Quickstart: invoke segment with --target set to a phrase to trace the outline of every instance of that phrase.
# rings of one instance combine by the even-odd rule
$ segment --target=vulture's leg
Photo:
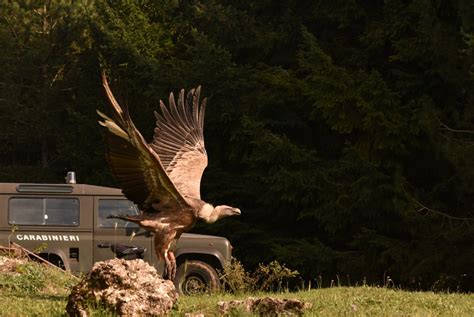
[[[171,250],[174,239],[176,235],[176,231],[170,230],[163,230],[161,231],[156,231],[154,240],[155,244],[155,252],[159,260],[164,260],[165,264],[163,276],[165,279],[172,280],[176,273],[176,260],[174,254]]]
[[[165,266],[164,275],[163,273],[164,278],[168,280],[172,280],[172,265],[170,260],[169,257],[168,252],[170,251],[165,251],[164,256]]]
[[[174,280],[176,273],[177,268],[176,267],[176,259],[173,251],[169,250],[167,256],[168,254],[168,259],[170,263],[170,270],[171,270],[169,274],[169,278],[170,280]]]
[[[169,277],[171,265],[171,263],[168,257],[169,247],[169,243],[167,243],[167,239],[165,237],[166,235],[162,232],[155,232],[154,239],[154,247],[156,256],[159,262],[160,261],[164,261],[164,267],[163,278],[166,279],[170,279]]]

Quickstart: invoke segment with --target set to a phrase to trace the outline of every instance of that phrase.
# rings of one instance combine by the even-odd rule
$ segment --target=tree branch
[[[417,212],[426,211],[452,220],[463,221],[467,222],[474,221],[474,217],[458,217],[452,216],[444,212],[440,212],[442,211],[432,209],[426,206],[417,200],[415,198],[411,197],[414,202],[420,206],[420,207],[417,211]]]
[[[448,140],[449,141],[459,143],[466,144],[470,146],[474,145],[474,142],[470,141],[466,141],[456,138],[450,137],[444,134],[440,133],[439,135],[444,138]]]
[[[474,134],[474,131],[472,130],[460,130],[451,128],[444,123],[438,118],[437,119],[440,124],[442,128],[442,130],[445,130],[456,133],[463,133]]]

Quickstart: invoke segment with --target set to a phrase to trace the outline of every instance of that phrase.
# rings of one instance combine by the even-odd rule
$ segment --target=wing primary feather
[[[157,121],[157,126],[156,128],[158,132],[166,131],[174,134],[181,137],[182,135],[186,135],[188,132],[187,130],[181,127],[177,127],[167,123],[168,122],[162,121]]]
[[[186,133],[186,130],[182,127],[179,124],[174,118],[172,114],[161,100],[160,101],[160,107],[163,113],[164,117],[165,120],[159,122],[160,124],[159,126],[157,123],[157,128],[161,129],[161,124],[163,124],[163,127],[168,127],[168,128],[177,130],[176,132],[181,133],[179,134]],[[174,96],[173,99],[174,101]]]
[[[186,118],[181,115],[180,114],[178,108],[180,108],[184,109],[184,105],[183,105],[185,101],[184,98],[184,89],[181,89],[178,99],[178,106],[177,108],[175,104],[174,106],[175,107],[171,109],[176,121],[178,122],[181,127],[187,127],[188,125],[186,121]]]
[[[161,134],[161,135],[172,139],[179,144],[181,144],[182,143],[181,136],[178,132],[179,131],[171,130],[160,130],[157,132]]]
[[[183,145],[181,141],[177,138],[166,133],[162,133],[163,136],[166,136],[166,140],[164,137],[159,144],[164,143],[162,144],[167,144],[175,148],[177,147],[181,147]]]
[[[195,91],[193,100],[192,109],[194,122],[197,124],[199,123],[199,100],[200,96],[201,86],[198,86]]]
[[[160,107],[162,111],[164,118],[168,121],[173,121],[172,117],[170,113],[164,103],[160,100]]]
[[[179,123],[181,122],[178,121],[179,117],[179,114],[178,114],[176,105],[174,95],[172,92],[170,95],[169,102],[169,106],[171,114],[172,122],[175,122],[179,127]],[[180,95],[178,98],[178,104],[179,102]]]
[[[188,127],[192,127],[193,126],[192,113],[192,103],[195,89],[191,89],[188,93],[186,98],[186,102],[182,104],[183,111],[187,124]]]
[[[112,106],[114,114],[114,116],[120,124],[124,125],[124,114],[123,110],[115,98],[111,90],[106,77],[105,72],[103,70],[102,75],[103,86],[106,92],[108,98]]]
[[[170,94],[170,100],[173,100],[170,103],[169,112],[167,107],[161,101],[160,105],[163,112],[164,111],[165,116],[166,120],[166,126],[173,127],[177,128],[181,133],[186,133],[186,129],[182,126],[181,122],[179,119],[179,114],[177,113],[176,104],[174,101],[174,97],[173,94]]]
[[[204,98],[201,104],[200,112],[199,117],[199,126],[201,130],[202,133],[204,129],[204,120],[205,112],[206,108],[207,98]]]
[[[164,117],[156,111],[154,111],[154,115],[157,122],[161,122],[164,121]]]

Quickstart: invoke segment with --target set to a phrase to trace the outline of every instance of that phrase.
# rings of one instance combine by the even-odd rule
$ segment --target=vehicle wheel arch
[[[192,252],[188,253],[182,252],[184,253],[177,254],[176,257],[176,263],[178,268],[179,266],[187,261],[200,261],[208,264],[211,266],[218,272],[223,269],[223,265],[221,260],[218,256],[218,255],[212,253],[208,253]]]
[[[36,254],[40,257],[45,260],[62,269],[69,271],[70,270],[69,263],[63,259],[67,258],[66,257],[60,250],[56,250],[52,251],[47,250]]]

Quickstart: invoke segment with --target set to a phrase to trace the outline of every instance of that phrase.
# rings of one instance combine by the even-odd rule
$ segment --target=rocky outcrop
[[[88,307],[100,306],[108,309],[119,315],[135,316],[144,315],[160,315],[167,314],[172,308],[177,299],[178,295],[172,282],[161,278],[154,267],[140,259],[134,260],[114,259],[101,262],[97,262],[93,267],[91,272],[85,277],[73,289],[70,295],[66,309],[70,316],[89,316]]]
[[[218,303],[219,310],[223,314],[230,314],[233,312],[242,312],[256,314],[263,316],[297,315],[302,315],[306,309],[310,309],[313,305],[294,299],[278,299],[269,297],[261,298],[254,298],[250,297],[244,300],[235,300],[227,302],[222,301]]]

